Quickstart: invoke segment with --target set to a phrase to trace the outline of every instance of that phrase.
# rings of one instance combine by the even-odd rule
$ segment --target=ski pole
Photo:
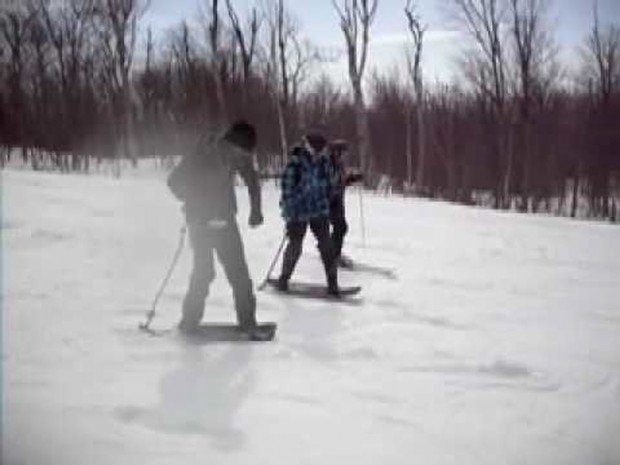
[[[363,185],[360,185],[358,192],[359,196],[360,221],[361,230],[362,236],[362,244],[363,248],[366,248],[366,241],[365,220],[364,215],[363,198],[362,193]]]
[[[262,283],[258,286],[258,290],[262,290],[267,284],[271,274],[275,266],[284,247],[286,240],[287,235],[285,231],[281,242],[274,258],[268,270],[265,278]]]
[[[151,307],[151,309],[147,314],[147,318],[145,322],[139,324],[139,328],[146,331],[150,331],[149,327],[156,313],[156,306],[177,264],[184,246],[185,238],[187,230],[187,225],[182,226],[180,233],[179,243],[170,266],[164,279],[157,292]]]

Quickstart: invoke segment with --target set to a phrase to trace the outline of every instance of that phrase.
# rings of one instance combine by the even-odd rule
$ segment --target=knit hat
[[[315,152],[319,152],[323,150],[327,144],[326,138],[319,132],[311,131],[304,136],[304,139],[308,144]]]

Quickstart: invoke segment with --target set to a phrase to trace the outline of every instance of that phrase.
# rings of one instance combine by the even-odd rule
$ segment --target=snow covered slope
[[[361,241],[358,192],[350,191],[348,203],[351,230],[345,252],[358,261],[391,270],[395,273],[342,272],[341,283],[364,285],[361,304],[350,305],[283,298],[268,291],[258,293],[259,319],[279,322],[278,340],[269,344],[191,344],[174,335],[154,339],[137,330],[173,256],[182,222],[179,206],[167,192],[162,171],[117,179],[6,170],[2,175],[2,307],[3,465],[264,464],[445,464],[612,465],[620,462],[620,228],[609,225],[504,213],[413,199],[365,195],[366,245]],[[283,235],[274,186],[264,186],[265,226],[254,231],[247,227],[247,193],[239,188],[240,222],[254,281],[261,281]],[[166,328],[176,324],[192,259],[187,249],[160,303],[153,327]],[[204,318],[214,321],[233,321],[230,290],[219,271]],[[296,276],[300,279],[323,281],[317,250],[309,236]]]

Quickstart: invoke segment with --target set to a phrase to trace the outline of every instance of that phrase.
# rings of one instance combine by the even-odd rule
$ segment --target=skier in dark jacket
[[[344,163],[348,150],[348,145],[346,141],[340,140],[329,143],[330,174],[332,187],[330,201],[330,222],[332,227],[331,238],[334,250],[335,260],[338,265],[346,267],[352,265],[341,255],[344,238],[348,230],[348,226],[345,215],[345,205],[344,196],[346,187],[362,179],[362,174],[354,173],[347,174]]]
[[[310,133],[303,138],[303,146],[294,148],[289,161],[281,177],[281,186],[282,190],[280,203],[288,237],[288,243],[284,253],[281,273],[278,283],[279,288],[284,291],[288,289],[288,283],[301,254],[304,237],[309,226],[317,241],[327,280],[329,294],[338,296],[337,271],[334,260],[334,254],[329,233],[329,201],[331,193],[331,186],[329,160],[325,152],[326,140],[320,133]]]
[[[237,207],[234,189],[234,172],[239,173],[248,187],[250,198],[250,226],[255,227],[263,223],[261,208],[261,193],[259,179],[253,165],[252,154],[256,144],[256,133],[254,127],[247,122],[241,121],[232,125],[222,137],[209,139],[204,136],[195,152],[187,155],[168,177],[168,184],[174,195],[183,202],[190,239],[194,254],[194,265],[186,295],[183,302],[182,315],[179,327],[183,332],[191,332],[197,329],[204,312],[204,303],[215,275],[213,257],[216,253],[232,288],[237,319],[240,329],[246,332],[253,338],[261,339],[260,329],[256,325],[256,301],[241,238],[236,219]]]

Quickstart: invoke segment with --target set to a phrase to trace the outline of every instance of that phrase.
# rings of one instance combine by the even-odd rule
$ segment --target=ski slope
[[[180,208],[164,186],[165,173],[145,167],[124,177],[43,174],[11,169],[2,172],[2,311],[3,465],[314,464],[611,465],[620,463],[620,228],[606,224],[497,212],[417,199],[363,195],[367,237],[362,244],[358,191],[348,193],[349,234],[345,252],[356,260],[394,271],[394,276],[369,272],[341,272],[340,282],[364,286],[360,305],[283,298],[268,291],[258,293],[259,319],[279,322],[277,341],[267,344],[191,344],[172,334],[156,339],[138,331],[177,246],[182,219]],[[264,186],[265,225],[254,230],[247,227],[247,191],[238,189],[240,223],[254,282],[261,281],[282,237],[276,190],[271,182]],[[186,249],[158,308],[153,328],[168,328],[176,325],[192,259]],[[219,269],[207,306],[205,320],[233,322],[230,288]],[[323,281],[322,269],[313,240],[309,236],[296,275],[299,279]]]

